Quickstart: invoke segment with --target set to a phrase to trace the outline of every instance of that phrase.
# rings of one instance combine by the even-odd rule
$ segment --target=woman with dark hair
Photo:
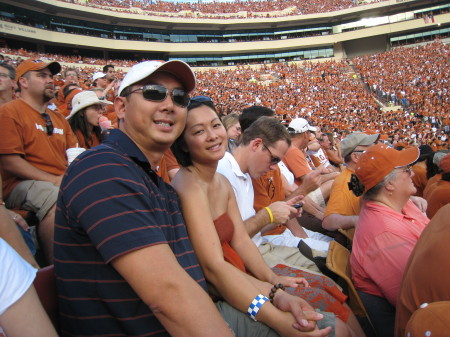
[[[224,298],[230,305],[243,312],[247,312],[252,319],[260,321],[272,329],[271,336],[365,336],[360,327],[350,310],[338,300],[339,291],[334,293],[333,298],[325,280],[315,288],[308,286],[315,282],[319,283],[320,276],[310,274],[312,282],[308,282],[302,277],[294,277],[278,275],[268,267],[257,248],[251,240],[246,230],[240,214],[233,190],[226,177],[216,172],[219,160],[224,157],[227,147],[227,136],[226,131],[218,116],[211,100],[203,97],[198,101],[194,96],[188,108],[187,122],[183,133],[172,146],[172,151],[182,167],[171,182],[180,198],[189,236],[202,268],[214,294],[220,298]],[[285,130],[281,123],[274,118],[262,117],[249,127],[248,132],[256,132],[260,129],[272,130],[274,133]],[[314,310],[303,298],[289,294],[316,294],[315,305],[335,310],[341,316],[335,318],[333,314],[321,312],[326,317],[322,320],[313,314]],[[267,161],[269,150],[261,151],[255,151],[254,160]],[[264,147],[273,147],[278,140],[272,143],[265,139]],[[258,303],[258,308],[254,310],[254,303]],[[332,333],[330,326],[336,327]],[[348,321],[347,325],[341,320]]]
[[[72,100],[72,112],[66,117],[74,133],[78,140],[78,146],[87,149],[99,145],[103,139],[102,131],[99,125],[99,119],[102,115],[104,111],[104,107],[112,103],[106,100],[100,100],[94,92],[90,91],[82,91],[74,96]]]
[[[418,196],[423,197],[423,191],[427,183],[429,178],[427,172],[428,174],[428,166],[427,164],[429,160],[433,161],[432,160],[434,153],[433,149],[428,145],[420,145],[419,148],[420,155],[416,162],[412,165],[412,169],[414,173],[412,177],[413,182],[417,190],[415,195]]]
[[[420,209],[416,207],[409,198],[417,192],[412,180],[414,173],[410,166],[419,156],[419,151],[416,146],[399,151],[384,144],[378,144],[372,146],[362,153],[356,165],[355,172],[349,184],[356,196],[362,195],[362,205],[355,232],[350,260],[353,281],[378,335],[385,337],[394,336],[395,308],[403,272],[410,254],[422,232],[429,220]]]

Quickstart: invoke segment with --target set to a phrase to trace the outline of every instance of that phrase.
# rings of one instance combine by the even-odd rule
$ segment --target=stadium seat
[[[326,261],[326,267],[335,273],[345,281],[347,287],[347,291],[349,298],[348,302],[350,307],[356,316],[367,316],[367,313],[361,300],[353,284],[351,277],[351,270],[349,261],[350,255],[349,250],[337,242],[335,241],[331,241]]]
[[[56,284],[56,280],[54,272],[54,265],[49,265],[49,266],[39,269],[37,273],[36,277],[34,281],[34,286],[36,290],[40,300],[43,306],[54,326],[59,333],[59,319],[58,300]]]

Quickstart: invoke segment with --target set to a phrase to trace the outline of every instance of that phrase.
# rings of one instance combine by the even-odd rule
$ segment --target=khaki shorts
[[[309,193],[307,196],[312,199],[315,203],[322,207],[326,207],[326,204],[323,196],[322,191],[320,188],[320,187],[315,190]]]
[[[278,333],[263,323],[253,320],[246,314],[239,311],[223,301],[219,301],[215,304],[223,318],[228,324],[230,328],[237,337],[279,337]],[[315,310],[324,315],[323,319],[317,322],[317,326],[321,329],[330,326],[333,328],[328,337],[335,337],[335,331],[336,321],[334,313],[323,312],[319,310]]]
[[[35,212],[40,222],[46,216],[48,212],[56,202],[59,190],[59,187],[49,182],[30,180],[25,180],[18,184],[13,190],[5,202],[7,207]]]

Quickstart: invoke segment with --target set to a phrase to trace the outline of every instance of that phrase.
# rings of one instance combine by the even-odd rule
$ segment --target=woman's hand
[[[310,331],[317,330],[316,322],[323,319],[323,315],[317,312],[304,300],[299,297],[291,295],[282,290],[278,290],[275,294],[273,302],[273,305],[282,311],[291,313],[295,319],[295,321],[292,326],[294,328],[301,331]]]
[[[9,214],[15,223],[21,227],[24,231],[28,231],[29,229],[29,227],[26,221],[20,214],[16,213],[15,212],[8,209],[7,210],[8,214]]]
[[[275,275],[272,279],[271,283],[276,284],[282,284],[286,287],[292,287],[294,288],[300,285],[300,286],[309,287],[309,283],[304,278],[300,277],[295,277],[283,276]]]

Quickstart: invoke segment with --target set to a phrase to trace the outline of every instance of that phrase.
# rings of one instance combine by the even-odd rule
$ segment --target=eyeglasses
[[[50,117],[47,113],[42,113],[41,115],[43,118],[45,122],[46,130],[48,136],[49,134],[49,136],[53,134],[54,128],[52,121]]]
[[[129,92],[126,96],[138,91],[142,91],[144,99],[151,101],[158,102],[164,101],[167,97],[168,94],[170,94],[172,101],[177,105],[182,107],[186,107],[189,105],[190,99],[189,95],[182,89],[176,89],[170,90],[165,87],[161,85],[145,85],[145,86],[135,89]]]
[[[270,163],[271,165],[275,165],[279,163],[282,160],[278,157],[274,156],[268,147],[263,143],[263,146],[266,148],[269,153],[271,157]]]
[[[399,168],[402,169],[402,172],[408,173],[410,176],[412,172],[412,167],[408,165],[409,166],[401,167]]]

